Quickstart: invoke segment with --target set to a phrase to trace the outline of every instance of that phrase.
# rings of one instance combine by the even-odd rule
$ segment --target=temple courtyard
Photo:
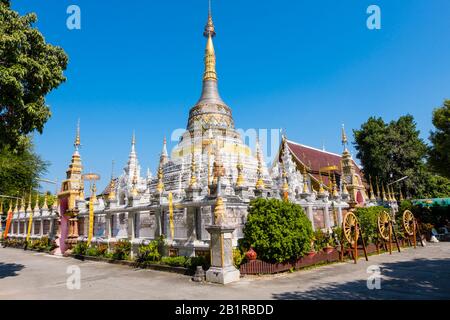
[[[351,262],[339,263],[291,273],[280,274],[275,276],[245,277],[239,282],[224,286],[220,285],[193,282],[188,276],[152,270],[134,269],[127,266],[115,265],[99,262],[84,261],[10,248],[0,248],[0,299],[253,299],[450,299],[450,243],[443,242],[436,244],[428,244],[425,248],[419,247],[415,250],[408,248],[399,253],[370,256],[368,263],[363,259],[359,260],[357,266]],[[379,266],[381,273],[380,289],[368,290],[367,279],[374,274],[366,272],[369,266]],[[80,289],[68,289],[67,280],[77,265],[81,273]]]

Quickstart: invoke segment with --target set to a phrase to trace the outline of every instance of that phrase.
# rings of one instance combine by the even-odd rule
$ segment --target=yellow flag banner
[[[5,228],[4,235],[4,239],[6,239],[8,235],[12,220],[13,214],[12,210],[10,209],[8,212],[8,214]]]
[[[89,203],[89,223],[88,242],[88,247],[90,244],[93,236],[94,222],[94,199],[92,196]]]
[[[30,238],[32,228],[33,218],[33,213],[31,210],[28,224],[28,227],[26,241],[28,242]]]
[[[169,206],[169,221],[171,237],[172,241],[174,238],[174,222],[173,205],[173,196],[171,192],[170,192],[168,196]]]

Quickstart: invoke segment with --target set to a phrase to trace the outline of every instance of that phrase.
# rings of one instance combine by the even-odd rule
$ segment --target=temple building
[[[57,239],[58,249],[61,253],[71,249],[77,241],[87,241],[90,227],[94,228],[92,242],[112,244],[121,239],[130,239],[134,253],[142,242],[163,236],[172,254],[191,256],[208,254],[215,232],[210,225],[226,225],[232,234],[229,239],[232,246],[237,246],[237,240],[242,237],[250,201],[258,197],[282,199],[296,203],[303,207],[314,229],[327,230],[341,224],[344,213],[352,207],[373,204],[380,200],[380,194],[376,197],[371,184],[369,197],[366,191],[367,183],[363,180],[361,170],[353,160],[347,148],[347,139],[343,129],[342,134],[344,149],[342,155],[326,152],[293,142],[283,137],[277,157],[268,169],[259,142],[254,150],[247,146],[235,127],[231,109],[219,94],[213,38],[217,35],[210,10],[203,34],[206,39],[202,88],[200,97],[190,110],[186,130],[175,147],[169,155],[164,139],[155,175],[148,170],[144,178],[138,159],[137,140],[133,132],[128,160],[119,178],[112,175],[107,188],[97,197],[95,182],[85,196],[80,151],[80,130],[78,125],[72,158],[58,196],[58,201],[53,208],[44,207],[35,209],[34,219],[36,226],[32,233],[32,238],[47,236]],[[26,237],[27,210],[16,205],[11,236]],[[90,209],[94,211],[93,226],[90,226]]]

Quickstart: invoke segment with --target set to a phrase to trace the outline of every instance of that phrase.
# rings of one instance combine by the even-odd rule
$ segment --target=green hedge
[[[310,251],[313,234],[311,223],[305,214],[301,206],[289,202],[273,199],[256,199],[251,201],[248,211],[247,222],[244,229],[244,237],[240,242],[244,252],[251,247],[256,251],[259,259],[271,262],[284,262],[290,260],[297,259]]]
[[[378,228],[378,217],[381,212],[385,211],[389,213],[390,209],[379,206],[370,207],[358,208],[355,210],[355,214],[359,220],[360,225],[362,229],[362,235],[367,246],[370,243],[375,243],[373,244],[379,243],[381,239],[379,235]]]

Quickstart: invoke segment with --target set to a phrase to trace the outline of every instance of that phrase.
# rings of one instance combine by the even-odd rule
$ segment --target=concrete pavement
[[[126,266],[114,265],[99,262],[79,261],[72,258],[57,257],[39,253],[8,248],[0,248],[0,299],[225,299],[250,299],[254,300],[265,299],[450,299],[450,243],[428,244],[426,248],[406,249],[401,253],[396,252],[391,255],[386,254],[369,257],[369,263],[362,259],[355,265],[351,262],[340,263],[292,273],[259,277],[255,276],[241,278],[240,282],[224,286],[193,282],[186,276],[151,270],[134,269]],[[371,274],[367,273],[367,268],[372,265],[379,266],[381,273],[381,290],[368,290],[367,279]],[[81,273],[80,289],[68,289],[66,280],[71,276],[70,271],[78,267]]]

